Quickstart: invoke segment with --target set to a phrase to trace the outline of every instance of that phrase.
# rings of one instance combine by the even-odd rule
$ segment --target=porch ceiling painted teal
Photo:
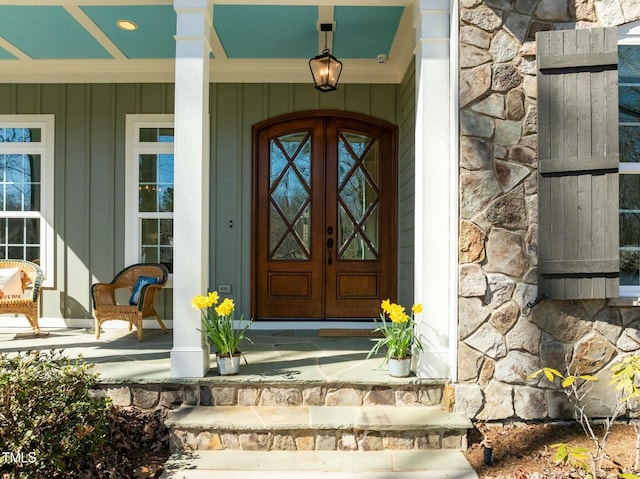
[[[43,6],[1,5],[0,10],[0,34],[5,40],[18,48],[32,59],[93,58],[110,58],[109,54],[62,6]]]
[[[412,0],[298,0],[263,0],[222,0],[212,2],[211,60],[211,80],[241,82],[276,81],[310,81],[308,59],[320,53],[324,46],[324,36],[318,32],[318,24],[335,22],[336,29],[329,37],[330,52],[344,63],[342,82],[385,83],[399,82],[413,54]],[[0,82],[25,81],[135,81],[172,81],[175,53],[176,15],[172,0],[0,0]],[[133,21],[139,27],[134,31],[121,30],[115,23],[123,19]],[[388,61],[381,65],[376,58],[380,54],[388,55]]]
[[[80,7],[87,15],[109,38],[124,54],[128,58],[174,58],[175,52],[176,15],[172,5],[155,5],[135,6],[119,5],[117,6],[84,6]],[[118,27],[116,22],[122,19],[132,20],[139,28],[134,31],[127,31]],[[3,10],[0,6],[0,16]]]

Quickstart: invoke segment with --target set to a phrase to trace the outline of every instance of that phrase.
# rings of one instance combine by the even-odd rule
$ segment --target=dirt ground
[[[515,423],[503,425],[489,425],[478,423],[469,440],[469,447],[465,454],[470,463],[478,473],[480,479],[537,479],[584,478],[585,474],[575,468],[554,463],[555,449],[550,446],[563,443],[578,447],[585,447],[591,452],[595,450],[593,442],[588,439],[580,425],[570,422],[561,424],[533,424]],[[619,474],[632,472],[637,455],[640,451],[636,446],[636,434],[632,425],[625,424],[616,424],[607,440],[605,449],[606,457],[603,463],[603,469],[597,478],[618,478]],[[492,448],[492,460],[490,465],[484,465],[484,446],[482,441],[488,437]],[[601,437],[602,427],[595,432]]]

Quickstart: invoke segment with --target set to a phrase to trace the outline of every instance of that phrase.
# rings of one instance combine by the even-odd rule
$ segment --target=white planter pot
[[[410,375],[411,360],[410,356],[405,358],[389,358],[388,363],[388,372],[390,376],[395,377],[406,377]]]
[[[232,356],[216,354],[216,360],[218,372],[219,375],[235,375],[239,373],[241,353],[237,353]]]

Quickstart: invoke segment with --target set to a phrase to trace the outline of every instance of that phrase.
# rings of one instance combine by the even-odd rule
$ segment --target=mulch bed
[[[556,450],[550,446],[560,443],[570,444],[577,447],[585,447],[590,451],[594,451],[594,444],[587,437],[579,424],[572,422],[567,423],[539,423],[535,424],[515,423],[500,425],[488,425],[478,422],[474,431],[470,434],[469,447],[465,454],[470,463],[481,479],[544,479],[582,478],[586,475],[581,470],[565,465],[555,464],[554,459]],[[626,424],[615,424],[606,443],[605,452],[608,456],[603,463],[603,470],[598,477],[607,478],[617,478],[619,474],[630,471],[634,465],[636,453],[639,452],[636,442],[638,437],[632,425]],[[484,465],[484,449],[483,440],[489,437],[492,448],[492,460],[490,465]],[[596,431],[599,437],[603,430],[601,426]]]

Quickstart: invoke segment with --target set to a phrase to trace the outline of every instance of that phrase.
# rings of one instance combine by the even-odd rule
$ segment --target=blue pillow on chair
[[[139,301],[142,288],[147,285],[155,284],[159,284],[159,278],[153,277],[140,276],[137,281],[132,291],[131,298],[130,296],[129,303],[131,305],[137,305]]]

